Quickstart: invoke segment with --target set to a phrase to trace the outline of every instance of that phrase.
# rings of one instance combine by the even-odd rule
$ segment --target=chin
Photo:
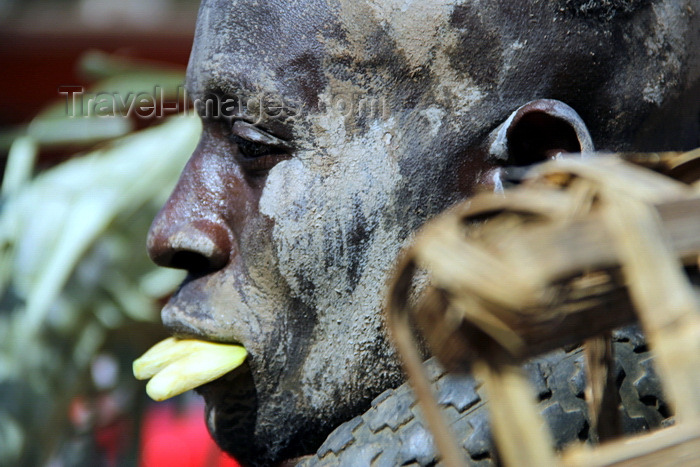
[[[279,395],[268,398],[261,397],[255,387],[254,374],[246,363],[223,377],[195,389],[205,400],[205,421],[210,434],[219,447],[245,466],[265,466],[276,465],[286,460],[313,453],[332,427],[306,419],[298,413],[298,407],[291,398]],[[282,399],[287,403],[281,403],[277,399]]]
[[[205,400],[205,421],[210,434],[219,447],[244,465],[269,465],[273,460],[268,457],[268,452],[255,436],[258,407],[257,393],[249,365],[245,364],[228,374],[212,382],[195,389]]]

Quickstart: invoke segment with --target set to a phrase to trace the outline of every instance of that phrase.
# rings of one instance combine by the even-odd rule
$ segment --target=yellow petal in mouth
[[[235,369],[242,364],[247,356],[247,352],[243,346],[207,342],[194,339],[177,339],[171,336],[155,345],[133,363],[133,372],[135,377],[141,380],[150,378],[146,388],[148,395],[156,401],[162,401],[212,381]]]

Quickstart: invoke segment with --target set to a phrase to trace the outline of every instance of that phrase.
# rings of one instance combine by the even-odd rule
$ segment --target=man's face
[[[618,105],[624,94],[598,89],[582,73],[593,73],[600,87],[608,76],[613,55],[586,24],[573,27],[559,10],[537,1],[516,8],[495,2],[484,8],[473,2],[329,2],[248,2],[205,0],[201,7],[187,79],[191,97],[213,104],[202,104],[203,135],[174,192],[153,225],[148,241],[150,254],[159,265],[188,269],[189,276],[161,313],[164,322],[176,335],[244,345],[250,354],[245,366],[200,390],[207,402],[207,423],[217,443],[243,461],[265,463],[315,450],[330,429],[365,408],[373,397],[401,380],[398,364],[384,333],[381,310],[386,280],[399,251],[412,232],[428,218],[471,192],[474,184],[487,178],[486,136],[516,108],[531,99],[556,96],[592,117],[608,114],[601,102]],[[597,133],[614,140],[606,130],[603,118]],[[532,27],[533,17],[547,34]],[[540,60],[546,50],[549,54],[545,67]]]
[[[431,149],[445,113],[438,106],[424,109],[422,115],[408,111],[422,95],[404,82],[399,97],[386,80],[396,63],[378,64],[388,70],[355,71],[342,55],[357,53],[338,26],[337,11],[329,11],[325,2],[300,6],[247,6],[228,1],[203,3],[188,75],[191,98],[234,103],[227,107],[234,118],[213,118],[202,103],[204,134],[171,199],[156,220],[149,238],[150,255],[160,264],[189,270],[188,278],[162,312],[163,321],[175,334],[244,345],[249,353],[248,364],[234,375],[200,389],[207,401],[209,427],[218,444],[243,460],[263,461],[314,450],[331,428],[353,415],[381,391],[400,382],[400,371],[381,324],[383,292],[389,271],[405,238],[430,214],[448,203],[448,180],[444,190],[426,190],[428,178],[434,181],[446,162],[438,160],[445,148]],[[255,138],[271,137],[288,142],[291,150],[255,142]],[[470,181],[481,173],[476,160],[456,169],[468,170]],[[414,155],[423,159],[420,164],[406,162]],[[420,173],[423,165],[431,166],[431,172]]]

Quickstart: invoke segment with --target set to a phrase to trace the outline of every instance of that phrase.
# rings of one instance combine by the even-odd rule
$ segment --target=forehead
[[[324,52],[320,39],[331,23],[331,9],[325,1],[256,1],[204,0],[200,8],[187,79],[190,91],[195,95],[211,91],[233,94],[243,93],[263,93],[277,94],[292,100],[308,101],[324,86],[324,79],[321,66]]]
[[[335,84],[339,81],[363,82],[367,86],[384,87],[387,83],[378,83],[378,78],[402,81],[417,76],[435,56],[435,48],[446,46],[442,41],[454,27],[455,16],[464,16],[463,6],[475,12],[479,9],[472,0],[461,1],[447,0],[399,0],[377,1],[351,0],[257,1],[204,0],[200,8],[194,45],[188,73],[188,85],[193,93],[209,90],[289,93],[291,97],[302,97],[308,100],[313,90],[318,92],[327,84]]]
[[[427,75],[444,80],[446,68],[458,68],[469,73],[468,78],[479,78],[481,65],[501,61],[500,40],[506,36],[516,37],[531,28],[526,21],[542,16],[543,11],[532,11],[533,1],[521,1],[514,6],[509,0],[482,2],[474,0],[294,0],[288,1],[204,0],[201,6],[188,76],[188,85],[193,93],[215,90],[235,93],[241,90],[271,92],[306,101],[312,100],[326,86],[348,81],[368,87],[391,89],[391,85],[412,82],[415,88],[429,83],[414,83]],[[485,67],[486,72],[493,71],[493,65]]]
[[[316,110],[321,94],[323,103],[330,96],[364,94],[387,97],[393,113],[434,106],[455,110],[457,117],[473,112],[480,103],[480,120],[487,121],[502,117],[501,107],[511,109],[554,88],[552,96],[573,104],[586,104],[588,98],[578,91],[612,72],[608,64],[618,55],[630,55],[609,46],[600,28],[612,30],[614,22],[568,7],[578,2],[525,0],[520,2],[509,0],[300,0],[280,1],[203,0],[188,75],[188,87],[193,96],[208,92],[239,95],[243,93],[264,94]],[[649,2],[620,1],[620,5],[645,5]],[[632,14],[632,9],[621,8],[619,16]],[[598,74],[593,80],[590,73],[594,68]]]

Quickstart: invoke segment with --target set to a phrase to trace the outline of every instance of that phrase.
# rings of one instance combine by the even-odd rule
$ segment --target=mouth
[[[134,376],[138,379],[150,379],[146,389],[149,396],[156,401],[162,401],[193,389],[205,399],[205,419],[208,430],[219,447],[246,464],[255,464],[254,460],[262,455],[255,441],[255,432],[257,408],[257,395],[250,365],[246,360],[247,352],[242,346],[210,342],[194,339],[180,339],[171,336],[155,345],[133,363]]]
[[[146,389],[150,397],[156,400],[163,400],[192,389],[204,398],[205,406],[204,416],[208,431],[217,445],[243,465],[260,465],[262,460],[267,459],[265,439],[260,437],[258,425],[260,398],[255,382],[256,354],[255,343],[248,342],[244,347],[243,343],[251,332],[238,323],[236,333],[212,320],[211,297],[204,294],[203,289],[209,284],[202,279],[186,281],[163,308],[162,316],[165,326],[174,336],[157,344],[134,362],[134,374],[139,379],[150,379]]]
[[[154,345],[133,363],[134,377],[142,380],[149,379],[146,389],[149,396],[156,401],[162,401],[190,390],[212,385],[217,380],[230,382],[232,374],[240,375],[244,371],[234,371],[245,363],[246,373],[251,373],[248,346],[213,319],[212,312],[207,299],[208,278],[188,276],[161,311],[163,323],[173,336]]]
[[[142,380],[149,379],[146,390],[149,396],[156,401],[162,401],[213,381],[219,378],[241,366],[247,356],[245,348],[238,345],[229,345],[203,341],[195,339],[178,339],[171,336],[155,345],[133,363],[133,373],[136,378]]]
[[[275,328],[266,321],[258,319],[259,313],[253,313],[243,293],[238,291],[242,285],[216,275],[187,279],[161,311],[162,322],[174,337],[167,339],[175,342],[193,341],[212,349],[215,356],[223,362],[215,365],[215,370],[205,369],[215,357],[196,359],[195,363],[184,365],[188,371],[178,371],[181,383],[173,383],[177,391],[164,390],[150,395],[159,400],[176,393],[192,389],[204,398],[206,426],[216,444],[240,463],[247,466],[272,465],[291,456],[301,449],[299,438],[305,442],[308,437],[300,433],[303,427],[297,414],[296,388],[277,384],[281,369],[277,365],[271,368],[264,356],[278,351],[278,345],[268,346],[269,330]],[[135,376],[151,379],[150,386],[159,375],[156,364],[147,362],[156,368]],[[267,303],[256,303],[258,309],[268,310]],[[247,355],[238,361],[236,351]],[[134,365],[137,373],[141,365]],[[223,280],[229,287],[222,287]],[[173,357],[174,363],[180,361]]]

